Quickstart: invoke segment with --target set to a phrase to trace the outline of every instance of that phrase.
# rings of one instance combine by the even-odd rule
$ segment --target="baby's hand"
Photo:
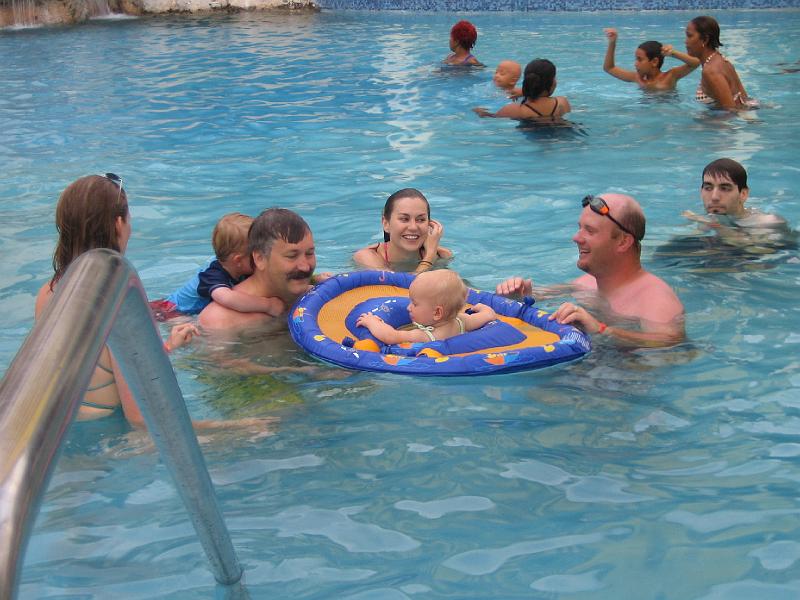
[[[373,313],[362,313],[358,318],[356,324],[358,326],[363,326],[369,328],[370,324],[375,324],[383,321],[378,316]]]
[[[496,313],[494,309],[489,306],[482,303],[478,303],[473,306],[473,312],[482,314],[492,319],[496,318]]]
[[[604,31],[609,41],[610,42],[614,42],[617,40],[618,36],[617,30],[613,28],[605,28]]]

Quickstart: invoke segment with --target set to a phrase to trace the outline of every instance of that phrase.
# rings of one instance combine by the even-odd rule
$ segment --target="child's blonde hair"
[[[212,245],[217,259],[224,262],[234,254],[238,253],[243,254],[247,253],[248,237],[249,230],[254,218],[237,212],[224,215],[217,223],[214,228],[212,235]]]
[[[465,306],[468,293],[467,288],[460,276],[454,271],[442,269],[433,271],[426,271],[417,275],[415,279],[430,287],[431,298],[436,305],[441,305],[444,311],[443,320],[453,320]]]

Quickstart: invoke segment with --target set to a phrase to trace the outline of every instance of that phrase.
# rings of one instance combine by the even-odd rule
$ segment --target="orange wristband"
[[[171,350],[166,342],[165,341],[163,345],[164,351],[168,354],[172,353],[171,352]]]
[[[602,322],[597,322],[599,323],[598,334],[602,334],[606,331],[607,327],[607,325],[606,324]]]

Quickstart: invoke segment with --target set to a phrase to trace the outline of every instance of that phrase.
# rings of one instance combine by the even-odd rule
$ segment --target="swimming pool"
[[[559,66],[559,92],[572,100],[574,129],[519,131],[512,122],[477,119],[469,108],[502,104],[490,86],[491,71],[464,73],[437,70],[455,14],[325,12],[313,15],[254,14],[136,20],[0,34],[0,145],[1,289],[0,366],[6,368],[31,325],[34,294],[50,273],[55,200],[66,184],[84,173],[114,171],[124,176],[135,220],[128,255],[154,298],[181,284],[209,254],[212,223],[224,213],[283,205],[301,212],[315,232],[321,270],[348,270],[351,251],[379,237],[379,211],[388,193],[410,185],[425,191],[456,255],[454,266],[476,286],[489,289],[506,274],[527,274],[544,284],[576,277],[573,235],[582,196],[607,190],[627,191],[641,200],[649,220],[644,262],[675,287],[686,305],[689,342],[675,350],[623,352],[599,343],[584,361],[547,370],[481,379],[424,380],[332,371],[252,376],[222,374],[191,354],[178,354],[174,364],[194,417],[272,415],[279,418],[269,436],[226,434],[203,445],[252,597],[341,598],[795,598],[800,592],[799,532],[800,423],[797,301],[800,267],[796,251],[727,260],[657,257],[655,249],[692,230],[679,212],[699,209],[700,170],[712,158],[731,155],[750,170],[751,204],[800,224],[797,128],[800,11],[744,11],[718,13],[725,47],[751,93],[771,107],[733,120],[709,113],[691,100],[698,73],[680,82],[677,98],[648,97],[602,73],[605,25],[621,29],[617,63],[628,66],[637,43],[652,38],[680,46],[690,13],[472,14],[481,32],[475,54],[487,64],[548,56]],[[182,505],[156,455],[112,423],[77,425],[50,485],[26,555],[19,598],[211,598],[215,584]],[[288,342],[260,341],[264,364],[309,361]]]

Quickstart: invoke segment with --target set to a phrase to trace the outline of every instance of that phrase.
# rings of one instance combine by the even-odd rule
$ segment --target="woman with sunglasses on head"
[[[685,31],[685,43],[688,54],[699,59],[702,70],[701,80],[696,91],[696,101],[728,110],[742,110],[759,108],[758,101],[749,97],[733,65],[718,50],[723,45],[720,40],[720,28],[718,22],[711,16],[701,16],[690,20]]]
[[[131,220],[126,195],[120,177],[109,173],[104,176],[96,175],[83,177],[70,184],[61,194],[56,209],[56,226],[59,236],[53,259],[54,275],[38,292],[35,305],[35,317],[39,316],[48,304],[59,281],[73,260],[85,252],[97,248],[108,248],[124,254],[131,234]],[[143,419],[114,359],[107,346],[102,352],[77,415],[77,420],[90,420],[112,415],[121,409],[131,424],[142,425]],[[168,350],[174,349],[186,343],[197,331],[193,325],[187,323],[174,327],[169,340],[165,345]]]
[[[451,259],[453,255],[451,251],[439,245],[444,229],[440,223],[430,218],[430,207],[428,201],[420,191],[413,188],[405,188],[394,193],[387,200],[384,207],[382,218],[384,241],[363,248],[354,253],[353,260],[358,266],[368,269],[421,273],[430,269]]]

